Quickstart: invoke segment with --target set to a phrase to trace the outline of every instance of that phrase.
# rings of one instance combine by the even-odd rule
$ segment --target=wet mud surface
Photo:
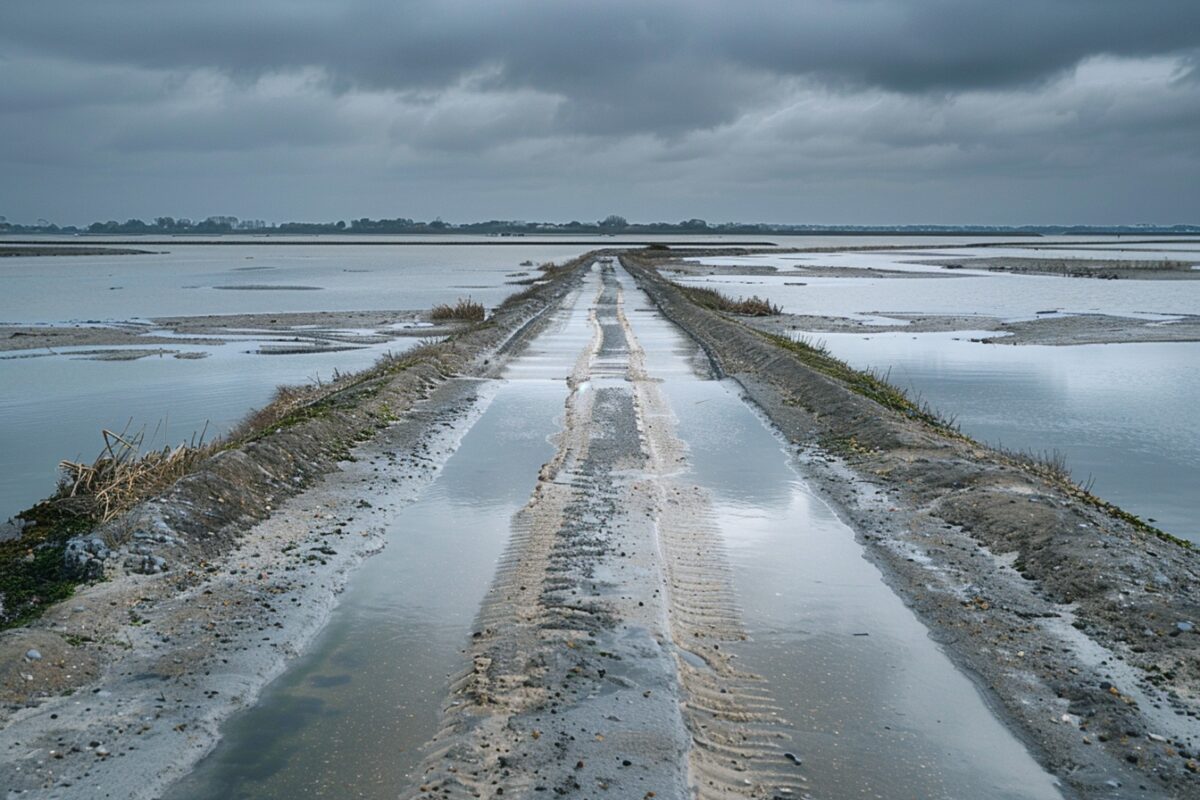
[[[874,312],[876,316],[896,320],[896,324],[885,324],[881,318],[871,322],[841,317],[787,314],[760,318],[745,318],[746,324],[769,333],[785,335],[807,335],[825,333],[858,333],[869,334],[891,332],[918,333],[969,331],[973,341],[986,344],[1066,346],[1084,344],[1096,344],[1200,341],[1200,315],[1149,315],[1145,317],[1125,317],[1102,314],[1065,314],[1049,310],[1035,319],[1011,320],[979,315],[924,315]]]

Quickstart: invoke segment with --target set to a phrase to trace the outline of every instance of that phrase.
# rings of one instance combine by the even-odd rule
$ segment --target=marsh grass
[[[696,304],[709,309],[746,316],[759,317],[780,315],[783,309],[768,300],[755,295],[748,298],[732,298],[714,289],[702,287],[692,287],[675,284]]]
[[[833,356],[822,341],[815,341],[804,337],[795,339],[780,335],[754,331],[768,340],[791,353],[804,364],[838,381],[854,392],[873,400],[883,406],[925,423],[945,433],[961,436],[954,418],[942,415],[919,397],[913,398],[905,390],[890,383],[888,375],[871,370],[858,370]]]
[[[92,463],[64,460],[60,462],[61,478],[56,496],[66,506],[97,524],[105,522],[130,508],[146,496],[160,492],[218,449],[219,444],[204,444],[204,432],[192,441],[175,446],[143,452],[144,431],[133,435],[106,430],[101,431],[105,447]]]
[[[170,488],[178,480],[195,471],[207,459],[224,450],[236,448],[311,419],[319,418],[339,409],[356,410],[364,400],[380,393],[395,375],[422,363],[442,371],[441,358],[455,348],[452,339],[422,339],[416,346],[399,353],[386,352],[368,369],[353,373],[335,372],[331,381],[314,380],[305,386],[280,386],[269,403],[251,412],[225,436],[206,442],[202,436],[176,446],[143,452],[145,436],[103,431],[104,447],[93,462],[62,461],[62,479],[55,495],[16,515],[23,528],[17,537],[0,542],[0,630],[29,622],[54,603],[67,598],[84,579],[65,570],[63,558],[67,542]],[[468,298],[448,307],[453,318],[484,323],[485,307]],[[397,416],[384,402],[367,414],[374,419],[367,426],[383,427]],[[540,270],[550,279],[569,273],[582,259],[564,265],[544,264]],[[507,309],[534,295],[540,287],[535,286],[506,298],[502,305]],[[356,441],[370,436],[366,428],[350,435],[352,441],[330,443],[347,449]]]
[[[484,321],[486,317],[486,310],[484,306],[468,298],[459,298],[454,305],[444,304],[439,304],[433,307],[430,313],[430,318],[434,321],[457,321],[480,322]]]
[[[943,415],[919,397],[914,398],[902,389],[890,383],[886,373],[857,370],[832,356],[822,341],[802,337],[797,339],[757,332],[771,341],[789,351],[807,365],[843,383],[850,389],[908,417],[920,420],[945,435],[986,447],[961,432],[954,417]],[[1192,543],[1159,529],[1139,517],[1092,493],[1093,479],[1077,480],[1070,470],[1065,453],[1057,450],[1039,452],[1007,449],[1001,446],[988,447],[1003,461],[1024,472],[1045,480],[1073,498],[1096,508],[1111,517],[1125,521],[1142,532],[1188,549],[1195,548]]]

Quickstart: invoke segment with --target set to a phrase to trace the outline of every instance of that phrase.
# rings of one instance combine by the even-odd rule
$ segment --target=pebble
[[[1194,624],[1189,621],[1181,621],[1176,624],[1176,628],[1181,632],[1190,632],[1194,630]]]
[[[29,649],[25,654],[26,659],[33,661],[40,661],[43,657],[39,650],[35,649]]]

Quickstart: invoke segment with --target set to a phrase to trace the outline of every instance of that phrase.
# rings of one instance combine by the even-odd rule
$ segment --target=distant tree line
[[[136,235],[218,235],[235,233],[254,234],[441,234],[453,233],[516,236],[538,234],[607,235],[617,234],[654,235],[668,234],[761,235],[879,234],[884,235],[1006,235],[1135,234],[1180,235],[1200,234],[1200,225],[1057,226],[1053,225],[1003,226],[908,225],[826,225],[723,222],[715,224],[696,218],[675,222],[630,223],[625,217],[615,214],[594,222],[573,221],[562,223],[497,220],[451,224],[440,219],[425,222],[403,217],[329,222],[295,222],[269,223],[260,219],[239,219],[233,216],[212,216],[197,221],[184,217],[156,217],[150,222],[136,220],[95,222],[84,228],[57,225],[41,218],[33,224],[17,224],[0,215],[0,234],[33,233]]]

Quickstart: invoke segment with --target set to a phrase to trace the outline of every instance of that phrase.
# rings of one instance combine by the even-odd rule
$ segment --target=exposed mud
[[[1200,270],[1194,270],[1194,261],[1114,259],[1097,258],[1089,259],[1076,257],[1059,259],[1044,257],[991,257],[956,260],[935,260],[912,262],[957,269],[961,268],[1028,274],[1054,275],[1079,278],[1157,280],[1200,280]]]
[[[695,338],[719,370],[735,379],[798,448],[807,472],[850,523],[890,581],[959,664],[985,687],[1000,712],[1072,794],[1083,797],[1200,797],[1200,721],[1200,638],[1193,623],[1200,615],[1200,554],[1124,517],[1075,488],[1035,474],[988,448],[879,406],[734,319],[696,307],[645,263],[627,257],[624,261],[666,315]]]
[[[52,325],[0,325],[0,351],[28,351],[29,356],[56,355],[55,348],[78,347],[220,345],[237,338],[253,337],[318,345],[328,342],[362,346],[385,342],[403,337],[431,337],[448,335],[463,328],[462,323],[431,323],[429,311],[396,310],[392,311],[300,312],[166,317],[145,321],[129,321],[105,323],[79,323]]]
[[[877,319],[869,321],[850,318],[810,315],[782,314],[771,317],[745,318],[744,323],[765,332],[789,336],[819,333],[855,333],[870,334],[890,332],[918,333],[970,331],[973,335],[972,341],[988,344],[1065,346],[1087,344],[1172,342],[1200,341],[1200,315],[1160,315],[1152,318],[1124,317],[1101,314],[1061,314],[1055,310],[1033,319],[1011,320],[981,315],[937,315],[882,312],[868,312]],[[883,318],[897,320],[895,324],[877,324]],[[988,332],[995,335],[978,336],[978,332]]]
[[[0,244],[0,257],[42,257],[65,256],[91,256],[152,254],[153,251],[125,248],[70,245],[18,245]]]

